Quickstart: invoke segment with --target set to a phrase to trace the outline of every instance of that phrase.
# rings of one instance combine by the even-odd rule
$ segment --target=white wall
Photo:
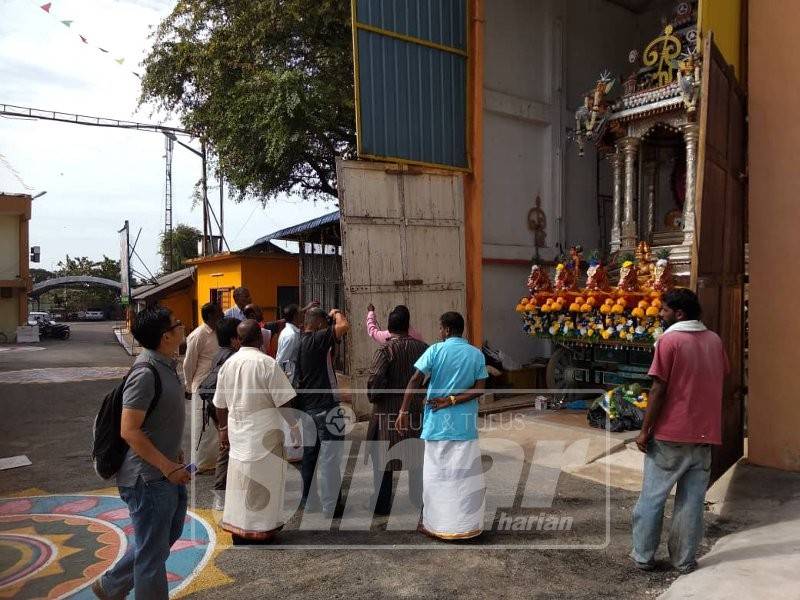
[[[557,245],[581,243],[587,250],[596,246],[599,236],[596,205],[595,158],[591,150],[579,159],[574,145],[566,141],[566,127],[573,127],[573,114],[585,90],[591,88],[603,68],[618,74],[627,64],[628,51],[639,44],[636,15],[603,0],[486,0],[484,103],[484,227],[483,268],[484,338],[522,363],[548,351],[549,345],[524,334],[513,306],[527,292],[525,285],[533,252],[533,237],[527,226],[527,215],[538,193],[547,218],[546,245],[541,254],[550,260],[557,252]],[[603,177],[603,186],[608,186],[608,176]]]
[[[0,280],[7,280],[19,277],[20,266],[19,265],[19,216],[15,215],[0,215]]]

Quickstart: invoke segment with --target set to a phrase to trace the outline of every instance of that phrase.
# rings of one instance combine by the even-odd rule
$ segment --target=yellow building
[[[31,216],[31,196],[24,194],[0,195],[0,339],[10,342],[15,340],[17,327],[27,323],[27,294],[31,287],[31,279],[29,273],[28,227]]]
[[[234,305],[232,293],[236,287],[246,287],[250,290],[253,302],[262,308],[265,321],[279,318],[280,310],[287,305],[298,302],[299,276],[298,257],[270,244],[266,252],[260,252],[254,247],[239,251],[224,253],[206,257],[188,260],[186,264],[196,267],[196,322],[201,323],[200,307],[207,302],[218,302],[224,311]]]
[[[146,306],[157,305],[170,309],[177,319],[181,320],[187,333],[197,326],[200,321],[196,318],[197,310],[197,303],[195,279],[196,268],[188,267],[160,277],[154,282],[135,288],[132,292],[132,301],[136,306],[137,312]]]

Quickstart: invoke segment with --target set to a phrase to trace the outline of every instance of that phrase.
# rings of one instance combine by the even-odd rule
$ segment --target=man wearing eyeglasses
[[[185,338],[183,324],[166,308],[146,308],[136,315],[132,329],[133,337],[144,347],[134,364],[147,363],[148,367],[133,369],[124,385],[120,434],[130,447],[117,474],[117,484],[121,498],[128,506],[136,540],[135,544],[129,544],[125,555],[91,587],[97,598],[125,598],[133,589],[137,598],[168,599],[168,587],[165,563],[172,545],[181,535],[187,508],[187,495],[185,485],[192,477],[183,461],[182,440],[185,416],[183,387],[176,371],[176,355]]]

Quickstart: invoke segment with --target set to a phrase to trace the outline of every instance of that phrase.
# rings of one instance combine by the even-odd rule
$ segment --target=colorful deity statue
[[[649,287],[654,291],[665,292],[672,288],[673,284],[672,275],[672,269],[669,260],[663,258],[656,261],[654,269],[652,282]]]
[[[587,278],[586,289],[596,291],[606,291],[610,290],[610,285],[606,266],[600,261],[590,261],[590,265],[587,271]]]
[[[567,266],[572,269],[575,282],[577,283],[581,275],[581,267],[583,260],[583,249],[581,245],[571,246],[570,253],[570,262]]]
[[[635,292],[639,291],[638,273],[635,264],[631,261],[625,261],[620,268],[620,279],[617,287],[620,291],[629,292]]]
[[[534,264],[531,268],[530,276],[527,281],[527,287],[531,295],[541,292],[551,292],[554,287],[546,270],[539,267],[539,265]]]
[[[556,268],[555,286],[555,290],[559,292],[574,291],[577,289],[577,281],[573,269],[563,263],[559,263]]]
[[[637,264],[638,278],[640,287],[646,286],[652,281],[655,264],[655,260],[652,255],[650,245],[645,241],[640,241],[636,248],[635,255]]]

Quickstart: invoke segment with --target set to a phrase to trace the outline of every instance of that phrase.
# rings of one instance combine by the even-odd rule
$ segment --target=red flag
[[[40,8],[44,11],[49,13],[50,12],[51,4],[53,4],[49,2],[45,4],[40,6]]]
[[[82,35],[79,35],[79,36],[83,43],[88,44],[87,38]]]

